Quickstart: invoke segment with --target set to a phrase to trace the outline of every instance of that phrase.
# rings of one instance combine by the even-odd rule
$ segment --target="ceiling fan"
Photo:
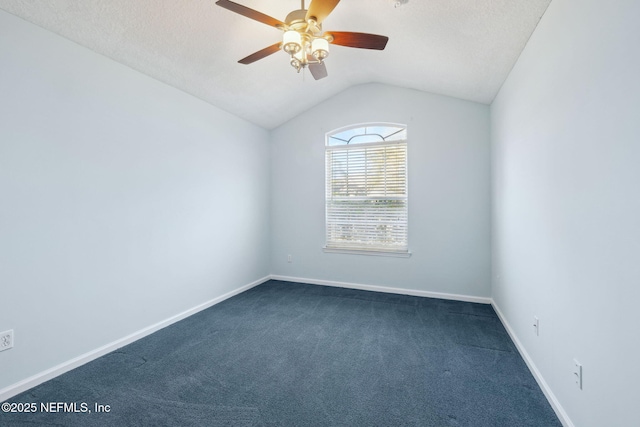
[[[286,53],[290,55],[290,63],[298,72],[307,67],[315,79],[318,80],[328,76],[324,60],[329,55],[329,44],[365,49],[384,50],[389,37],[365,33],[332,31],[323,33],[322,28],[322,22],[333,10],[341,0],[311,0],[308,9],[305,9],[305,1],[301,0],[301,9],[290,12],[284,22],[242,5],[228,0],[219,0],[215,4],[231,11],[276,28],[284,32],[282,41],[274,44],[256,52],[238,61],[242,64],[250,64],[266,57],[282,49]]]

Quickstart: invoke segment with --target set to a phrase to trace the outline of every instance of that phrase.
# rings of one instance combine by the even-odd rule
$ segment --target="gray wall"
[[[2,388],[252,282],[269,274],[269,194],[268,132],[194,98],[1,11],[0,15],[0,330],[15,329],[15,348],[0,353],[0,384]]]
[[[637,360],[640,350],[638,326],[638,301],[640,297],[640,30],[640,4],[637,0],[602,2],[571,0],[554,0],[492,106],[493,176],[493,237],[494,247],[493,296],[531,358],[576,426],[585,427],[640,425],[638,408],[640,373]],[[574,384],[572,372],[573,357],[583,363],[584,387],[581,391]],[[531,326],[534,314],[540,317],[540,336],[536,337]]]
[[[15,329],[16,348],[0,353],[0,389],[270,274],[476,296],[492,296],[555,397],[578,427],[640,424],[635,386],[640,381],[636,302],[640,297],[640,196],[640,156],[639,83],[640,2],[617,0],[606,3],[554,0],[491,108],[470,102],[377,84],[356,86],[269,132],[0,11],[0,330]],[[409,128],[410,259],[324,253],[324,133],[339,127],[369,121],[405,122]],[[577,390],[572,377],[572,358],[584,364],[584,390]],[[540,336],[533,335],[532,316],[541,318]],[[493,277],[489,265],[493,241]]]
[[[271,228],[272,232],[271,271],[277,275],[458,294],[481,297],[490,297],[490,175],[489,108],[483,105],[422,92],[377,84],[369,84],[354,87],[313,108],[271,132]],[[408,125],[409,181],[409,247],[412,255],[409,259],[361,255],[325,253],[321,250],[325,243],[324,143],[325,133],[346,125],[376,121],[402,123]],[[287,254],[292,254],[293,262],[287,263]]]

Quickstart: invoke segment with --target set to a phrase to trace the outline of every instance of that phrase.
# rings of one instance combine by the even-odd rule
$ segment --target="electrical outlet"
[[[287,262],[290,263],[292,263],[292,256],[290,253],[287,258]]]
[[[581,364],[575,359],[573,360],[574,364],[574,380],[578,388],[582,390],[583,386],[583,368]]]
[[[534,316],[533,327],[534,327],[534,331],[537,337],[538,335],[539,337],[539,318],[536,316]]]
[[[0,333],[0,351],[2,351],[7,350],[12,348],[14,344],[14,340],[13,336],[14,332],[13,330],[9,330]]]

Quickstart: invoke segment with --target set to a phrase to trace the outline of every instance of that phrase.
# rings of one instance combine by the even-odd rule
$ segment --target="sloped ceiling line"
[[[390,0],[341,1],[323,24],[325,30],[364,32],[389,36],[390,40],[385,51],[370,51],[333,46],[326,61],[329,77],[318,81],[297,74],[289,65],[287,54],[278,52],[251,65],[237,64],[239,59],[280,40],[280,31],[216,6],[214,0],[193,0],[186,2],[163,0],[54,0],[44,1],[22,0],[0,0],[0,8],[163,82],[175,87],[267,129],[274,128],[313,106],[353,85],[376,82],[425,91],[487,104],[492,101],[551,0],[412,0],[396,8]],[[282,20],[291,11],[300,8],[300,0],[236,0],[236,2]]]

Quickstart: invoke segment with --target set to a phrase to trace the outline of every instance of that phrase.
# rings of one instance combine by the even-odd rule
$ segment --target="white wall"
[[[494,258],[493,297],[574,425],[581,427],[640,425],[638,356],[640,352],[639,312],[640,288],[640,73],[640,3],[636,0],[601,2],[577,0],[554,0],[543,18],[492,107],[493,175],[494,206],[493,225]],[[581,391],[573,384],[572,359],[577,358],[584,366],[584,387]],[[534,314],[540,317],[540,337],[536,337],[531,326]]]
[[[252,282],[269,274],[269,163],[268,132],[0,10],[0,330],[15,329],[15,348],[0,353],[0,389]]]
[[[353,87],[304,113],[271,132],[272,273],[287,276],[484,297],[490,296],[490,175],[489,110],[488,106],[422,92],[377,84],[368,84]],[[322,251],[325,241],[324,148],[326,132],[351,124],[376,121],[408,124],[409,186],[409,245],[412,257],[400,258],[328,253]],[[287,254],[292,254],[293,262],[287,264]]]

